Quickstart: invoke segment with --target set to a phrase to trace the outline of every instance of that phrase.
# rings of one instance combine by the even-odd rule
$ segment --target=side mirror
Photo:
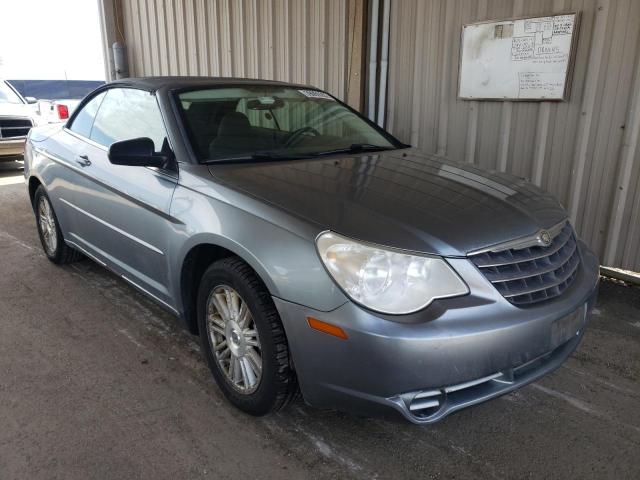
[[[37,103],[38,100],[35,97],[29,96],[25,97],[24,97],[27,103],[29,104],[33,104]]]
[[[148,167],[165,168],[173,160],[173,156],[169,153],[155,152],[154,142],[149,138],[144,137],[116,142],[110,146],[108,154],[109,161],[113,164],[118,165]]]

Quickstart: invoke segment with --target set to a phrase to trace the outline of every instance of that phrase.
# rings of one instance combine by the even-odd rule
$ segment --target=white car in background
[[[55,123],[66,122],[66,121],[81,101],[80,99],[70,99],[48,100],[39,99],[38,102],[38,109],[43,120],[48,123]]]
[[[22,160],[23,156],[26,137],[32,127],[44,123],[42,118],[34,107],[37,100],[32,97],[23,98],[8,82],[0,79],[0,162]]]

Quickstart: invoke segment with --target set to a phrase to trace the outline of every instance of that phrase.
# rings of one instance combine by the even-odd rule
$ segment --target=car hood
[[[0,103],[0,116],[16,116],[34,118],[37,114],[31,104],[18,104]]]
[[[522,179],[496,172],[488,172],[466,164],[456,163],[408,149],[372,154],[278,162],[274,161],[239,164],[211,165],[209,170],[215,178],[233,189],[240,190],[318,225],[320,230],[330,230],[355,239],[413,251],[449,256],[462,256],[476,250],[535,233],[558,223],[566,218],[566,213],[555,198]]]

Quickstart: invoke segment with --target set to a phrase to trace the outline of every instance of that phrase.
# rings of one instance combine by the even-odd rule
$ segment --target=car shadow
[[[0,186],[10,185],[22,183],[24,181],[23,170],[24,169],[23,162],[0,162]]]
[[[0,177],[13,174],[20,173],[24,170],[24,161],[0,161]]]

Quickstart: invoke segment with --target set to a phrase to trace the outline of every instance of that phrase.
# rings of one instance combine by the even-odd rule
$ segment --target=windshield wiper
[[[285,154],[268,151],[260,151],[234,156],[211,159],[203,162],[207,164],[226,163],[230,163],[248,161],[291,160],[345,153],[350,154],[372,151],[392,150],[395,147],[387,147],[373,144],[361,143],[357,143],[349,146],[337,149],[315,152],[309,152],[293,154]]]
[[[266,151],[257,151],[252,153],[235,156],[217,158],[208,160],[204,163],[208,164],[219,163],[229,163],[247,161],[258,161],[281,160],[287,160],[301,158],[301,155],[287,155]]]
[[[394,149],[394,147],[387,147],[373,144],[363,143],[355,143],[347,147],[324,151],[319,152],[315,152],[311,155],[316,156],[322,156],[334,154],[345,153],[350,154],[355,153],[359,153],[371,151],[381,151]]]

